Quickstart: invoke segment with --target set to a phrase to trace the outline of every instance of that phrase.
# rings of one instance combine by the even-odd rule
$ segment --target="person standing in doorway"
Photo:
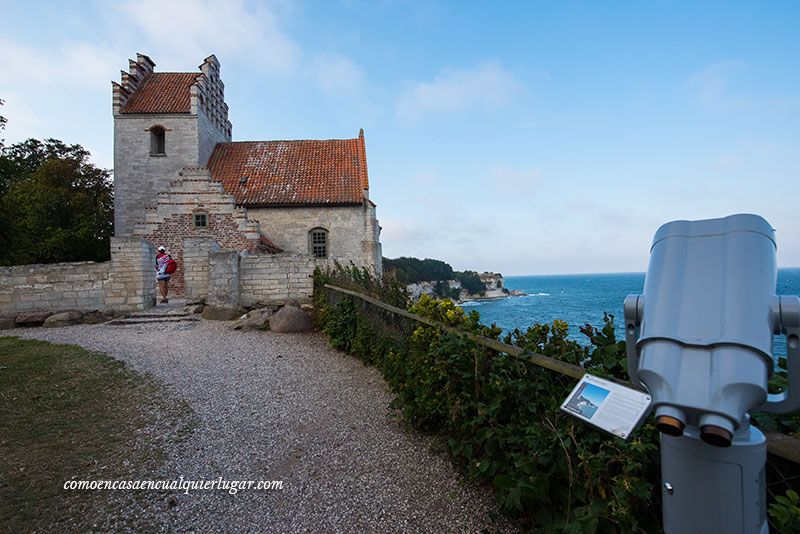
[[[168,303],[168,283],[171,277],[171,273],[168,272],[171,262],[174,263],[170,255],[166,253],[166,249],[163,245],[158,247],[158,252],[156,256],[156,277],[161,295],[161,303]]]

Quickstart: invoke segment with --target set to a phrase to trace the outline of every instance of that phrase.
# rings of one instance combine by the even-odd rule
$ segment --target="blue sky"
[[[54,137],[87,146],[100,166],[112,167],[111,82],[138,51],[150,55],[160,71],[193,71],[210,52],[221,61],[235,140],[346,138],[365,128],[372,198],[377,204],[385,256],[439,257],[459,269],[493,270],[513,274],[645,271],[652,236],[659,225],[674,219],[701,219],[749,211],[763,216],[777,229],[779,266],[800,266],[800,31],[800,4],[789,2],[441,2],[368,1],[268,2],[189,0],[121,0],[116,2],[0,1],[0,94],[9,123],[4,136],[8,143],[30,137]]]

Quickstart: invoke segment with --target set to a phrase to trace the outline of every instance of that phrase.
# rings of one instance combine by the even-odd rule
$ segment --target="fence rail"
[[[372,305],[384,310],[417,322],[468,338],[478,344],[498,352],[504,353],[511,356],[527,360],[534,364],[560,374],[579,380],[586,373],[582,368],[544,355],[534,353],[482,336],[463,331],[437,322],[383,302],[377,298],[358,292],[332,285],[326,283],[325,288],[360,299]],[[774,455],[790,461],[796,464],[800,464],[800,440],[784,434],[773,432],[764,432],[767,440],[768,452]],[[625,386],[636,388],[632,383],[625,382]]]

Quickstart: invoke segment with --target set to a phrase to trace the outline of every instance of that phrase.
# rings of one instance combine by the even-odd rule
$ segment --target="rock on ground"
[[[269,317],[270,330],[280,333],[293,333],[306,332],[313,329],[313,323],[309,315],[298,307],[286,305]]]
[[[243,490],[234,495],[218,490],[176,491],[168,503],[158,492],[148,493],[149,507],[130,513],[153,523],[153,530],[187,532],[257,532],[266,529],[282,532],[425,532],[438,533],[512,530],[508,524],[494,522],[488,515],[495,510],[493,494],[486,488],[467,484],[445,456],[432,452],[433,440],[400,425],[388,407],[393,397],[377,370],[329,347],[323,334],[277,334],[270,332],[232,332],[225,323],[198,322],[170,324],[115,326],[111,324],[43,329],[15,329],[6,334],[80,346],[109,353],[166,383],[173,396],[186,400],[198,419],[197,428],[183,441],[170,448],[160,475],[163,479],[208,480],[282,480],[283,490]],[[103,530],[126,530],[124,517],[102,518]]]
[[[84,314],[82,312],[75,310],[52,314],[44,320],[43,327],[53,327],[68,326],[78,324],[82,322]]]
[[[19,313],[16,317],[15,322],[16,326],[41,326],[47,318],[53,313],[49,311],[27,311]]]

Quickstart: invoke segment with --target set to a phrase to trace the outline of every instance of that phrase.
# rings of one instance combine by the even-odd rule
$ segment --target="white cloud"
[[[437,114],[457,113],[469,108],[477,107],[484,108],[496,108],[507,104],[513,95],[521,86],[514,75],[497,63],[485,63],[466,70],[443,70],[431,82],[409,82],[401,95],[397,107],[397,118],[405,122],[414,122],[428,115]]]
[[[693,92],[698,103],[706,107],[716,110],[745,107],[750,103],[747,99],[732,95],[730,90],[731,80],[741,73],[747,70],[747,66],[744,62],[737,60],[728,60],[715,63],[688,78],[684,84]]]
[[[366,82],[366,76],[362,69],[348,57],[340,54],[324,54],[316,57],[310,64],[310,75],[322,92],[332,95],[344,95],[353,98],[359,96],[364,89]]]
[[[515,189],[515,194],[522,193],[530,193],[532,188],[537,184],[541,177],[541,172],[537,169],[512,169],[500,166],[495,168],[490,171],[490,176],[494,183],[510,188]]]
[[[185,70],[187,64],[199,64],[202,59],[213,52],[221,58],[236,58],[273,72],[291,71],[296,68],[301,54],[300,47],[280,29],[276,17],[263,4],[251,7],[241,0],[227,0],[223,2],[207,0],[130,0],[119,5],[121,15],[147,37],[153,49],[154,60]]]
[[[0,55],[4,56],[3,75],[0,79],[0,90],[18,90],[22,87],[42,86],[54,91],[53,83],[62,86],[95,88],[108,86],[110,77],[118,68],[120,61],[114,52],[106,48],[83,42],[66,42],[56,50],[46,50],[25,45],[6,40],[0,40]]]

